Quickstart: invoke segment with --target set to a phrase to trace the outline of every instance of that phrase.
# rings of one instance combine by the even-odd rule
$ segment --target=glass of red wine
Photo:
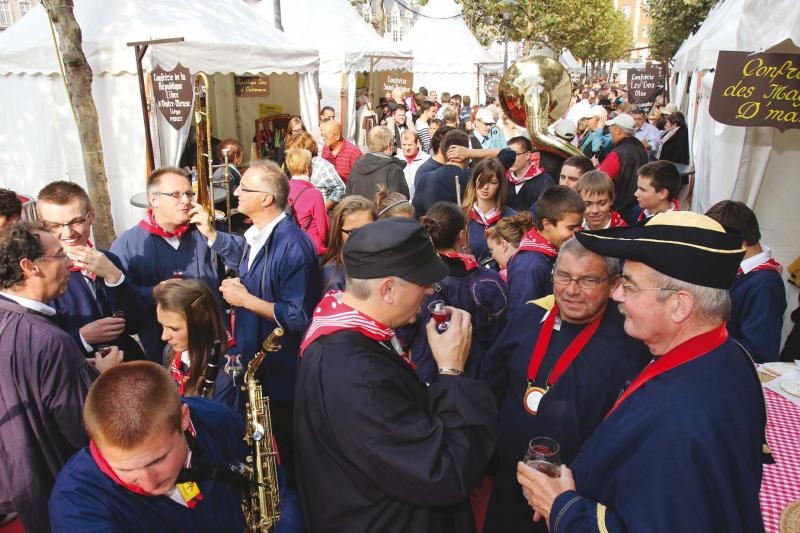
[[[428,309],[436,324],[437,329],[440,333],[446,331],[449,325],[450,314],[446,309],[445,304],[443,300],[435,300],[428,305]]]
[[[530,440],[529,446],[523,460],[525,464],[553,478],[560,477],[560,467],[561,463],[559,451],[560,447],[557,441],[548,437],[537,437]]]

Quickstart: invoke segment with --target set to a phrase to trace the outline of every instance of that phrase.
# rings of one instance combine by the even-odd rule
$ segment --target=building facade
[[[634,49],[631,53],[630,58],[631,61],[645,61],[649,56],[649,31],[651,24],[651,20],[646,11],[645,0],[614,0],[614,7],[623,13],[628,19],[631,25],[634,41]]]
[[[34,6],[40,3],[39,0],[0,0],[0,31],[4,30],[28,13]]]
[[[364,20],[371,24],[375,18],[378,3],[383,2],[385,17],[383,37],[387,40],[393,42],[399,42],[403,40],[410,30],[416,19],[415,11],[419,11],[420,5],[419,0],[407,0],[401,4],[392,0],[357,0],[352,3]]]

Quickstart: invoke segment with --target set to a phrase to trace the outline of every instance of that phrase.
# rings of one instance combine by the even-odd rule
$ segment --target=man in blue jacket
[[[273,425],[283,464],[287,471],[289,486],[294,487],[292,420],[295,378],[299,345],[319,298],[321,281],[316,249],[306,233],[286,215],[285,210],[288,200],[289,182],[284,173],[271,161],[262,160],[251,163],[234,193],[239,198],[239,211],[251,219],[254,225],[244,233],[246,244],[238,269],[238,278],[223,280],[220,289],[225,300],[233,309],[233,325],[236,349],[242,356],[242,361],[245,365],[260,348],[262,342],[278,326],[286,333],[280,340],[281,350],[268,355],[260,369],[258,377],[271,401]]]

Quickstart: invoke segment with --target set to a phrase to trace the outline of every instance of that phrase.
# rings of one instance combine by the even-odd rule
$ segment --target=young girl
[[[336,207],[333,213],[333,219],[330,232],[328,249],[323,261],[322,272],[323,281],[321,297],[331,290],[343,290],[345,283],[345,274],[342,255],[344,244],[352,231],[376,220],[375,206],[373,202],[359,195],[352,195],[344,198]]]
[[[180,394],[184,396],[199,396],[207,368],[210,353],[215,341],[219,341],[218,367],[223,368],[225,360],[224,356],[228,348],[228,334],[223,322],[218,302],[208,285],[203,281],[196,279],[168,279],[157,285],[153,290],[157,319],[163,328],[162,339],[167,342],[164,354],[164,363],[174,378]],[[213,398],[235,408],[234,401],[235,395],[230,378],[221,369],[217,374],[213,389]]]
[[[510,259],[514,254],[519,246],[522,238],[534,225],[532,215],[526,211],[514,215],[510,217],[503,218],[495,225],[487,229],[486,234],[487,244],[492,257],[498,266],[499,274],[503,281],[507,281],[507,266]]]
[[[468,239],[469,246],[473,254],[480,263],[491,256],[486,240],[486,231],[493,226],[502,218],[514,215],[516,211],[504,205],[508,194],[508,181],[505,177],[505,170],[501,163],[495,158],[486,158],[478,162],[474,169],[468,182],[462,206],[469,222],[468,227],[469,234]]]
[[[435,379],[438,369],[428,344],[425,328],[430,318],[428,306],[432,301],[443,300],[446,305],[465,310],[472,315],[473,339],[464,374],[475,379],[480,377],[482,364],[490,347],[503,327],[508,299],[505,285],[498,274],[491,269],[480,267],[474,257],[460,252],[467,240],[466,219],[462,210],[455,203],[437,201],[419,221],[430,235],[435,248],[449,269],[449,275],[434,285],[434,294],[427,296],[421,307],[421,312],[415,325],[416,330],[411,341],[411,351],[418,375],[424,381],[429,382]]]
[[[385,185],[379,184],[375,201],[378,219],[382,219],[394,217],[414,218],[415,214],[414,208],[407,198],[403,194],[396,192],[389,192]]]
[[[286,167],[292,177],[290,181],[289,202],[293,209],[297,223],[309,236],[316,246],[318,256],[323,255],[327,252],[327,242],[329,227],[329,221],[322,194],[310,182],[310,176],[312,168],[312,156],[310,151],[300,148],[291,148],[286,151]]]

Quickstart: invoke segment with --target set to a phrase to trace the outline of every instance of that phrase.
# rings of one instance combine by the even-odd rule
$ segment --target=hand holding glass
[[[450,315],[445,306],[444,302],[441,300],[435,300],[428,305],[428,309],[432,317],[436,323],[437,331],[442,332],[446,331],[449,325]]]
[[[530,441],[528,449],[523,459],[525,464],[553,478],[560,477],[560,467],[561,463],[559,451],[560,447],[557,441],[547,437],[536,437]]]

